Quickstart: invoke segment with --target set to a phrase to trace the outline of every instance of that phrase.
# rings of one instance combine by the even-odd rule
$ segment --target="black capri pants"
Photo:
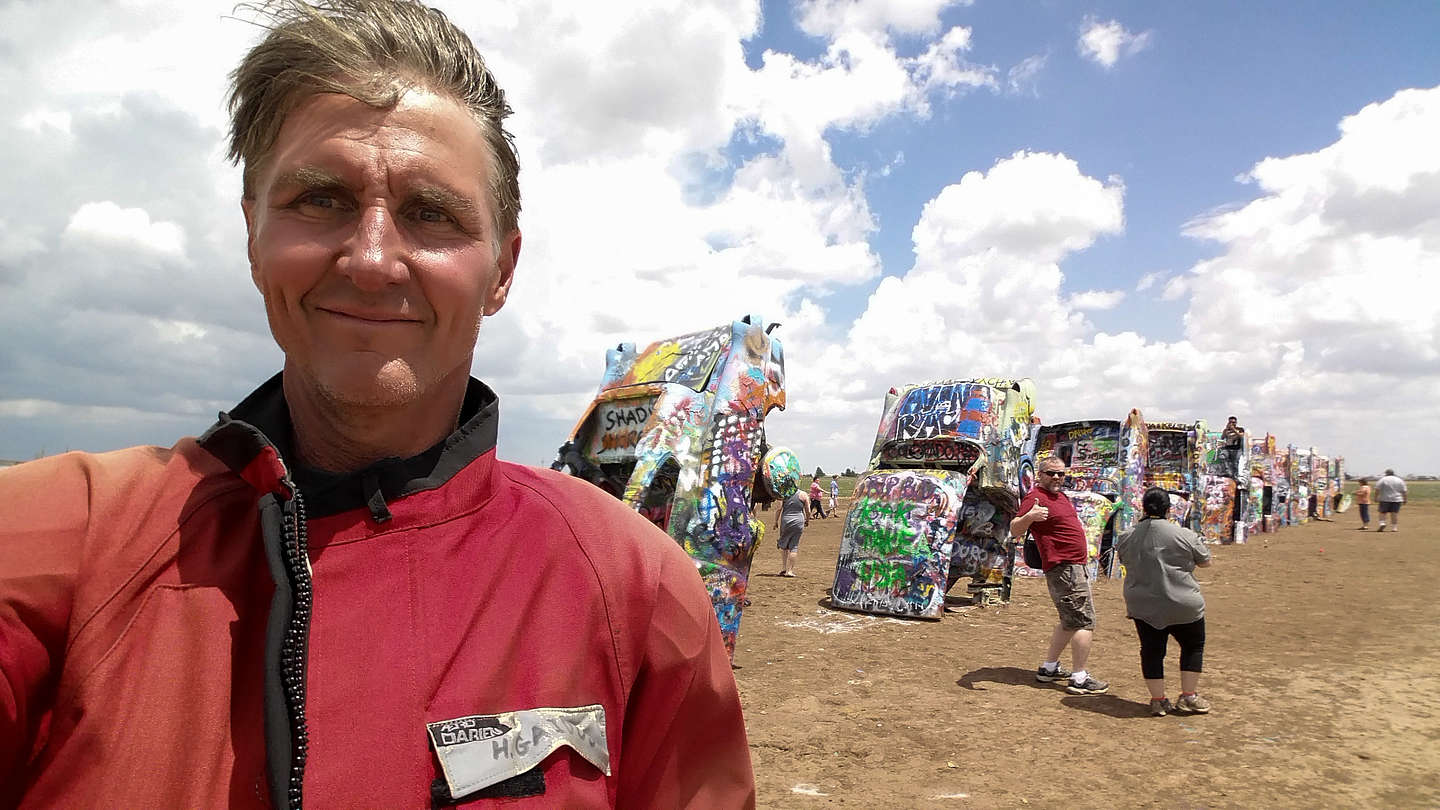
[[[1161,628],[1156,628],[1140,619],[1134,619],[1140,643],[1140,653],[1143,677],[1148,680],[1164,678],[1164,664],[1169,636],[1174,636],[1180,647],[1180,667],[1182,671],[1201,672],[1205,639],[1205,622],[1203,617],[1193,622]]]

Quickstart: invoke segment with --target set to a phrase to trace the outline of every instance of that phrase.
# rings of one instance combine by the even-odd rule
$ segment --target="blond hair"
[[[454,100],[472,113],[489,147],[490,189],[498,238],[517,229],[520,208],[519,165],[512,137],[502,125],[511,112],[503,92],[468,36],[439,11],[410,0],[326,0],[313,4],[300,0],[273,0],[241,6],[260,15],[269,34],[248,52],[232,73],[228,104],[230,114],[229,159],[242,165],[245,198],[254,198],[255,178],[272,148],[287,115],[311,95],[336,92],[381,110],[395,105],[407,90],[418,87]]]

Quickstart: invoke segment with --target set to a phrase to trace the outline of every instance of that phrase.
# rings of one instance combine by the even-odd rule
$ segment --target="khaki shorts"
[[[1095,618],[1090,584],[1086,567],[1078,564],[1064,563],[1045,571],[1045,575],[1049,592],[1059,614],[1061,625],[1065,630],[1094,630]]]

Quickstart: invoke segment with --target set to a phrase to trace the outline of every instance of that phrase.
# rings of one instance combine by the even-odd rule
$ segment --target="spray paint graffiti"
[[[1193,423],[1159,421],[1147,423],[1149,441],[1144,481],[1145,487],[1156,486],[1170,491],[1172,505],[1170,519],[1199,532],[1200,510],[1195,503],[1201,496],[1202,461],[1200,439],[1206,432],[1204,419]]]
[[[953,538],[965,492],[965,479],[950,473],[892,471],[867,474],[858,483],[843,535],[831,599],[836,606],[867,612],[940,619]]]
[[[989,386],[969,383],[944,383],[910,390],[902,402],[897,422],[900,439],[927,439],[942,436],[962,436],[979,440],[983,429],[994,426],[997,416],[992,406],[991,397],[992,390]]]
[[[601,403],[595,410],[595,428],[588,448],[590,458],[600,463],[620,461],[634,456],[636,447],[653,411],[653,397]]]
[[[1007,575],[1012,566],[1014,544],[1009,536],[1009,523],[1015,511],[1014,496],[1003,488],[974,488],[966,491],[946,582],[947,591],[964,576],[975,582],[1003,586]]]
[[[1043,426],[1040,430],[1036,451],[1036,458],[1058,457],[1069,466],[1064,490],[1081,515],[1091,552],[1091,573],[1115,574],[1116,564],[1110,550],[1114,537],[1130,528],[1140,507],[1149,433],[1139,409],[1130,412],[1124,421],[1092,420]],[[1100,497],[1109,505],[1102,507],[1091,495]],[[1094,516],[1101,511],[1106,517],[1097,523]]]
[[[800,463],[797,456],[787,448],[778,447],[770,449],[765,455],[763,462],[765,484],[776,497],[785,498],[795,493],[798,488],[801,472]]]
[[[1106,496],[1095,492],[1077,492],[1068,494],[1085,534],[1088,548],[1088,560],[1087,567],[1092,577],[1096,576],[1102,569],[1109,571],[1111,561],[1107,558],[1103,559],[1101,545],[1112,514],[1116,508],[1116,504]]]
[[[602,486],[664,528],[691,556],[710,594],[724,641],[733,655],[755,544],[764,527],[751,514],[752,491],[764,454],[764,419],[771,410],[785,407],[784,350],[758,316],[749,316],[730,325],[653,343],[640,353],[629,343],[606,352],[607,368],[595,402],[577,424],[554,466]],[[798,462],[791,453],[786,464],[793,462],[798,480]]]
[[[732,330],[728,327],[719,327],[649,344],[644,351],[637,354],[632,345],[623,344],[618,351],[621,355],[614,363],[607,363],[607,372],[601,390],[653,383],[672,383],[696,390],[704,389],[723,352],[728,349]]]
[[[1245,543],[1249,521],[1251,454],[1249,432],[1240,427],[1239,445],[1227,442],[1222,432],[1208,431],[1201,436],[1202,474],[1202,495],[1199,519],[1201,536],[1211,543]],[[1230,493],[1229,498],[1217,498],[1212,491],[1218,485],[1210,479],[1225,478],[1231,482],[1227,488]],[[1255,497],[1261,496],[1257,489]],[[1223,510],[1223,514],[1212,510]]]
[[[1312,488],[1316,501],[1315,516],[1322,518],[1328,518],[1331,512],[1330,495],[1331,491],[1330,472],[1330,463],[1329,459],[1316,453],[1315,449],[1311,448],[1312,480]]]
[[[1033,458],[1037,428],[1034,416],[1035,389],[1031,380],[985,379],[935,381],[893,389],[887,394],[868,472],[858,481],[854,503],[845,526],[831,600],[836,607],[903,616],[940,617],[945,592],[961,578],[969,577],[972,589],[998,587],[1002,600],[1009,597],[1015,554],[1007,530],[1020,494],[1033,486]],[[898,489],[903,492],[927,493],[921,500],[901,500],[899,507],[877,493]],[[908,532],[911,541],[900,550],[894,548],[894,531]],[[901,509],[903,520],[883,509]]]
[[[1237,498],[1236,480],[1227,476],[1213,475],[1203,475],[1202,484],[1201,524],[1200,535],[1208,543],[1231,543],[1234,535],[1234,520]]]
[[[968,472],[982,459],[981,448],[975,443],[940,439],[899,440],[887,445],[882,451],[882,461],[897,466],[935,466],[944,464],[945,468]]]

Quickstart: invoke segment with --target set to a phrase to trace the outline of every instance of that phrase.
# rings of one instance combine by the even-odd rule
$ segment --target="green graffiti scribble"
[[[881,556],[921,551],[920,534],[912,527],[910,518],[914,509],[919,508],[916,504],[867,498],[862,498],[856,506],[855,528],[858,547]]]
[[[856,562],[854,568],[857,579],[874,588],[896,590],[903,588],[908,583],[908,576],[904,565],[898,562],[874,559],[865,559]]]

